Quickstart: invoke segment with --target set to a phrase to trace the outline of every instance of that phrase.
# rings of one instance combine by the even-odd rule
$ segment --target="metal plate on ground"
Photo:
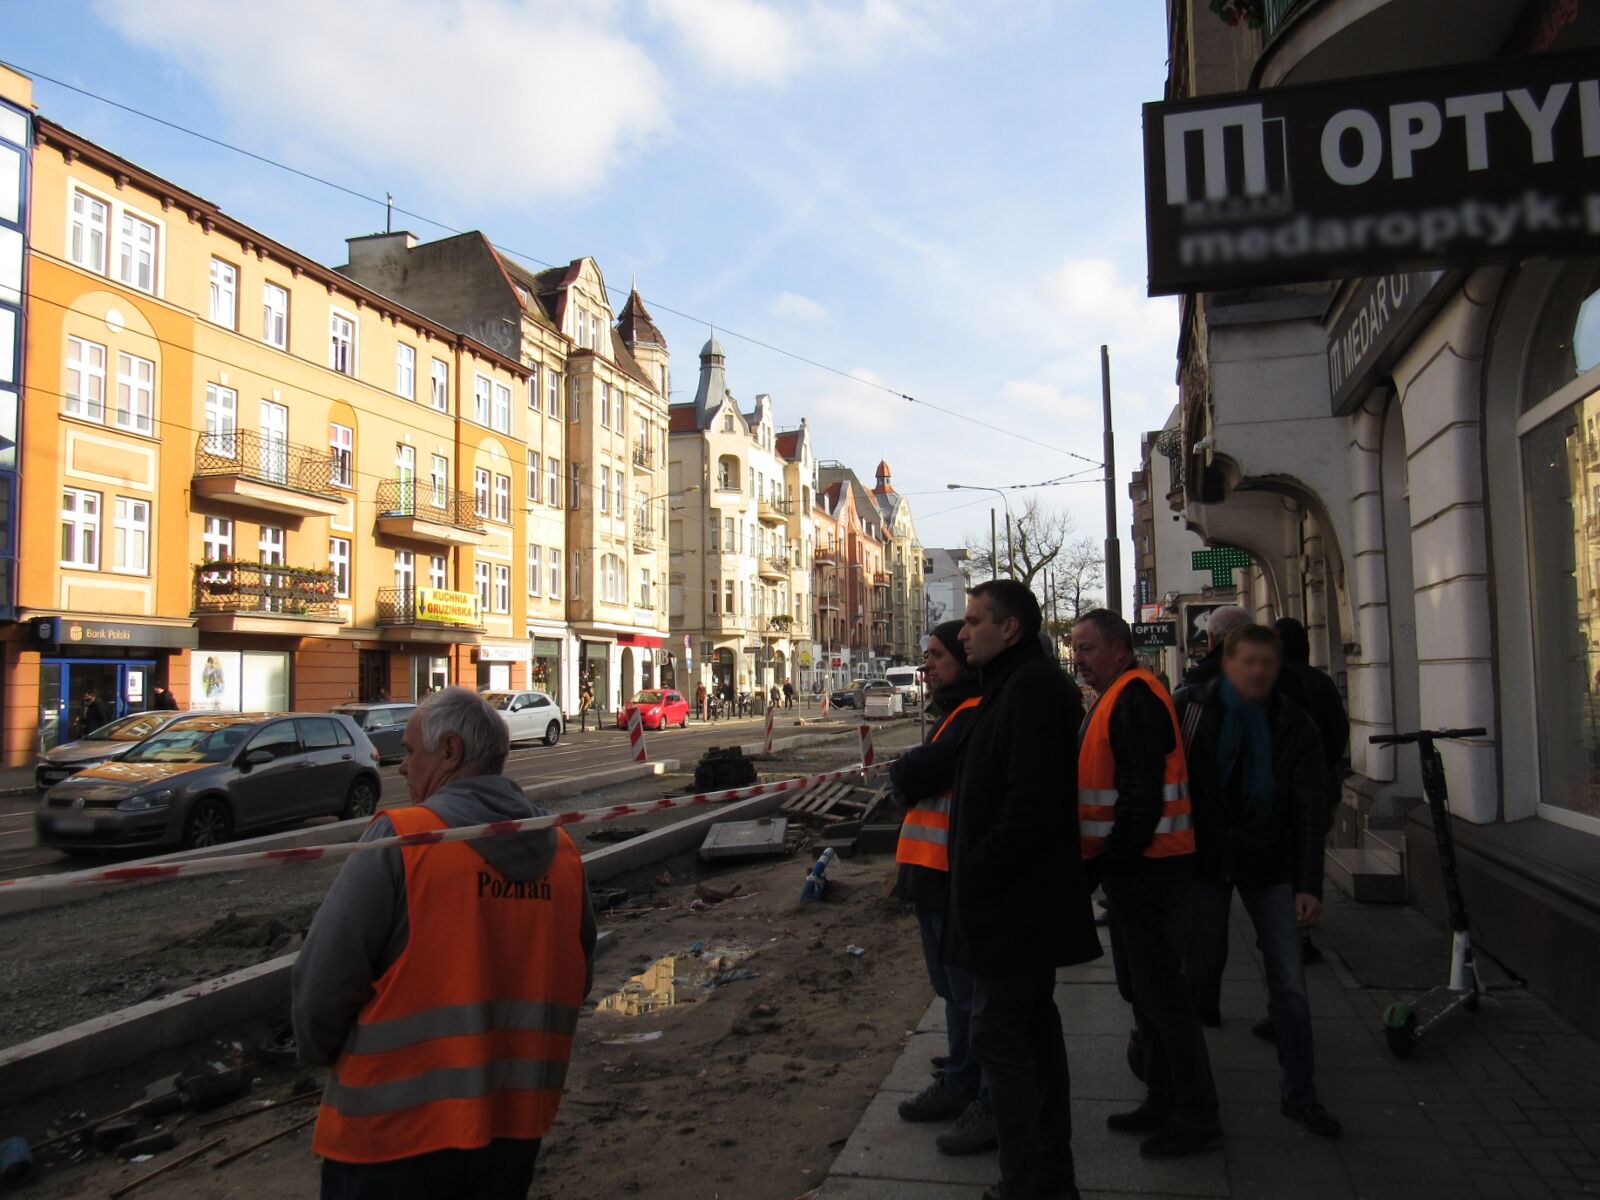
[[[785,842],[788,826],[787,818],[770,817],[752,820],[718,823],[708,831],[699,852],[701,859],[707,859],[784,856],[788,853]]]

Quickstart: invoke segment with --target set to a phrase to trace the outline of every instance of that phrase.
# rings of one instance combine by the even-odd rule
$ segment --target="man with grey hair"
[[[374,816],[362,841],[406,834],[414,844],[356,853],[343,866],[312,924],[292,975],[292,1018],[301,1061],[333,1067],[317,1123],[314,1151],[323,1157],[323,1200],[453,1197],[527,1197],[540,1144],[556,1117],[579,1008],[591,988],[595,922],[580,857],[570,837],[560,828],[468,841],[437,841],[440,830],[544,815],[502,771],[510,747],[505,722],[475,692],[451,686],[425,698],[412,714],[403,737],[409,803]]]

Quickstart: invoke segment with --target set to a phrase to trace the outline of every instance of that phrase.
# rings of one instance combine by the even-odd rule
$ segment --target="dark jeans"
[[[323,1160],[321,1200],[527,1200],[541,1140],[499,1139],[480,1149],[440,1151],[382,1163],[356,1164]]]
[[[939,1075],[946,1090],[968,1102],[977,1100],[987,1112],[989,1106],[989,1090],[970,1048],[969,1027],[973,1003],[974,977],[964,969],[940,962],[939,952],[946,912],[935,906],[917,903],[912,906],[919,926],[926,967],[936,994],[945,1001],[948,1062]]]
[[[1238,887],[1238,893],[1251,919],[1264,960],[1269,994],[1269,1014],[1276,1029],[1283,1101],[1295,1105],[1317,1103],[1313,1079],[1313,1039],[1305,975],[1302,936],[1295,919],[1293,890],[1290,884]],[[1196,879],[1191,886],[1185,908],[1185,971],[1196,1005],[1216,1008],[1227,957],[1229,916],[1234,887]]]
[[[1212,1129],[1218,1125],[1218,1102],[1202,1028],[1182,971],[1183,905],[1190,874],[1177,870],[1143,866],[1130,871],[1106,871],[1102,880],[1107,902],[1114,968],[1120,993],[1132,1007],[1145,1055],[1146,1106],[1158,1113],[1191,1128]]]
[[[998,1143],[1004,1200],[1030,1200],[1067,1190],[1075,1181],[1071,1142],[1070,1078],[1059,1013],[1054,1002],[1055,970],[1045,967],[1020,976],[973,976],[973,1007],[970,1025],[971,1048],[980,1063],[990,1094],[990,1102]]]

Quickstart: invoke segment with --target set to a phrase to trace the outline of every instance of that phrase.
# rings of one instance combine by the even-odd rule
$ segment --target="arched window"
[[[717,490],[722,491],[736,492],[741,490],[740,475],[740,464],[736,455],[723,455],[718,459],[717,470]]]

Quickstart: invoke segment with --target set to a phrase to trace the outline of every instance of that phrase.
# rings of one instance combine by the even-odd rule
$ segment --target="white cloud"
[[[820,303],[806,296],[786,291],[779,294],[772,303],[771,310],[776,316],[811,322],[825,320],[829,317],[828,310]]]
[[[238,0],[98,0],[98,11],[123,37],[177,63],[207,87],[240,135],[257,144],[282,145],[291,130],[296,143],[332,162],[398,173],[452,199],[525,208],[535,196],[579,194],[598,185],[630,150],[667,135],[671,128],[663,80],[647,53],[616,29],[621,15],[610,0],[570,6],[547,0],[282,0],[269,4]]]
[[[842,432],[877,435],[899,435],[902,430],[904,401],[874,387],[865,387],[834,376],[831,382],[815,390],[799,387],[792,398],[784,398],[783,412],[793,415],[785,420],[807,416],[812,429],[827,429],[832,436]],[[850,371],[850,375],[869,384],[884,384],[884,378],[872,369],[857,368]],[[864,466],[869,468],[877,462],[875,458]]]

